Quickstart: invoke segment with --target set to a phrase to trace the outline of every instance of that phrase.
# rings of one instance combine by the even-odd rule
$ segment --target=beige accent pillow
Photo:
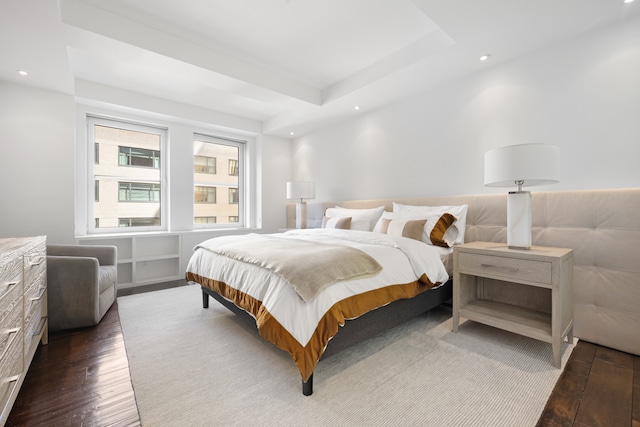
[[[404,220],[400,219],[396,220],[381,218],[380,231],[381,233],[386,234],[411,238],[417,240],[421,240],[426,221],[426,219],[412,220]]]
[[[381,228],[384,220],[416,220],[425,219],[426,221],[421,238],[420,240],[428,244],[439,246],[447,248],[452,247],[457,240],[459,232],[457,226],[456,217],[450,213],[438,214],[426,214],[418,212],[385,212],[374,228],[373,232],[382,232]]]
[[[464,234],[466,230],[466,219],[468,208],[467,204],[456,206],[422,206],[406,205],[393,202],[393,212],[396,213],[422,215],[422,217],[427,217],[430,215],[442,215],[446,213],[452,214],[456,219],[455,226],[457,229],[457,233],[454,244],[464,244]]]
[[[339,217],[331,218],[324,216],[322,224],[322,228],[331,229],[350,229],[351,227],[352,217]]]

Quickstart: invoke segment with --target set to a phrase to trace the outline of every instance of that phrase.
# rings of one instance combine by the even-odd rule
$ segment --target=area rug
[[[201,288],[190,285],[181,287],[118,298],[118,306],[135,394],[143,426],[224,426],[243,425],[268,426],[534,426],[561,372],[553,367],[551,345],[469,321],[462,323],[457,334],[451,332],[451,308],[442,307],[321,361],[314,374],[314,393],[309,397],[302,396],[300,376],[289,355],[264,340],[247,323],[212,299],[208,309],[202,309]],[[567,342],[563,347],[563,367],[574,347]]]

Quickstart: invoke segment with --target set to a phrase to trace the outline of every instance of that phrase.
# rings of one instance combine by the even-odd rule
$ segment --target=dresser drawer
[[[15,344],[11,346],[6,356],[0,363],[0,410],[4,412],[8,409],[6,406],[12,395],[18,392],[16,388],[20,380],[21,375],[23,375],[23,370],[22,345],[21,345],[23,336],[21,330],[16,338],[15,343],[20,343],[20,345]]]
[[[16,258],[5,264],[0,265],[0,301],[4,300],[4,295],[9,292],[22,285],[22,270],[23,266],[21,258]]]
[[[508,281],[514,281],[535,282],[551,286],[552,282],[552,264],[548,262],[497,256],[466,253],[459,253],[458,256],[459,269],[461,273],[468,274]]]
[[[38,249],[30,252],[29,254],[24,257],[24,280],[25,292],[29,292],[30,289],[34,287],[41,288],[46,287],[46,256],[44,251]]]
[[[19,284],[11,287],[0,299],[0,328],[7,327],[13,327],[13,321],[5,320],[12,316],[16,316],[20,320],[22,316],[22,298],[23,294],[21,285]]]
[[[9,347],[17,340],[17,336],[22,334],[22,308],[21,310],[22,298],[16,300],[16,305],[12,310],[5,312],[0,325],[0,362],[5,360]]]
[[[39,336],[42,328],[43,319],[46,315],[46,310],[44,303],[46,300],[46,289],[41,289],[41,293],[29,299],[25,298],[24,334],[24,354],[27,361],[32,355],[39,340]]]
[[[12,327],[7,327],[3,326],[0,330],[0,363],[4,364],[8,360],[10,359],[10,355],[13,354],[13,347],[18,347],[22,350],[22,338],[23,334],[22,329],[22,323],[20,320],[16,325],[15,321]],[[7,319],[11,321],[15,319]]]

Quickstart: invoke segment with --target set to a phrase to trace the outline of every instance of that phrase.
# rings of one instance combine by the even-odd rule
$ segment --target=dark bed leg
[[[313,375],[312,373],[307,382],[302,381],[302,391],[303,395],[308,396],[310,396],[313,392]]]
[[[202,296],[203,308],[209,308],[209,297],[207,293],[206,293],[203,288],[202,292]]]

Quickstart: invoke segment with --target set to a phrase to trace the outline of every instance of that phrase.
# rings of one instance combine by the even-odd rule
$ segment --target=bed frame
[[[380,333],[418,316],[450,300],[452,296],[452,281],[450,280],[443,285],[435,289],[428,290],[410,299],[402,299],[366,313],[358,318],[346,321],[344,326],[340,328],[338,332],[329,342],[322,356],[321,360]],[[209,295],[256,328],[255,320],[251,315],[209,288],[202,286],[203,308],[209,308]],[[312,395],[313,389],[313,373],[307,382],[302,381],[302,393],[306,396]]]

